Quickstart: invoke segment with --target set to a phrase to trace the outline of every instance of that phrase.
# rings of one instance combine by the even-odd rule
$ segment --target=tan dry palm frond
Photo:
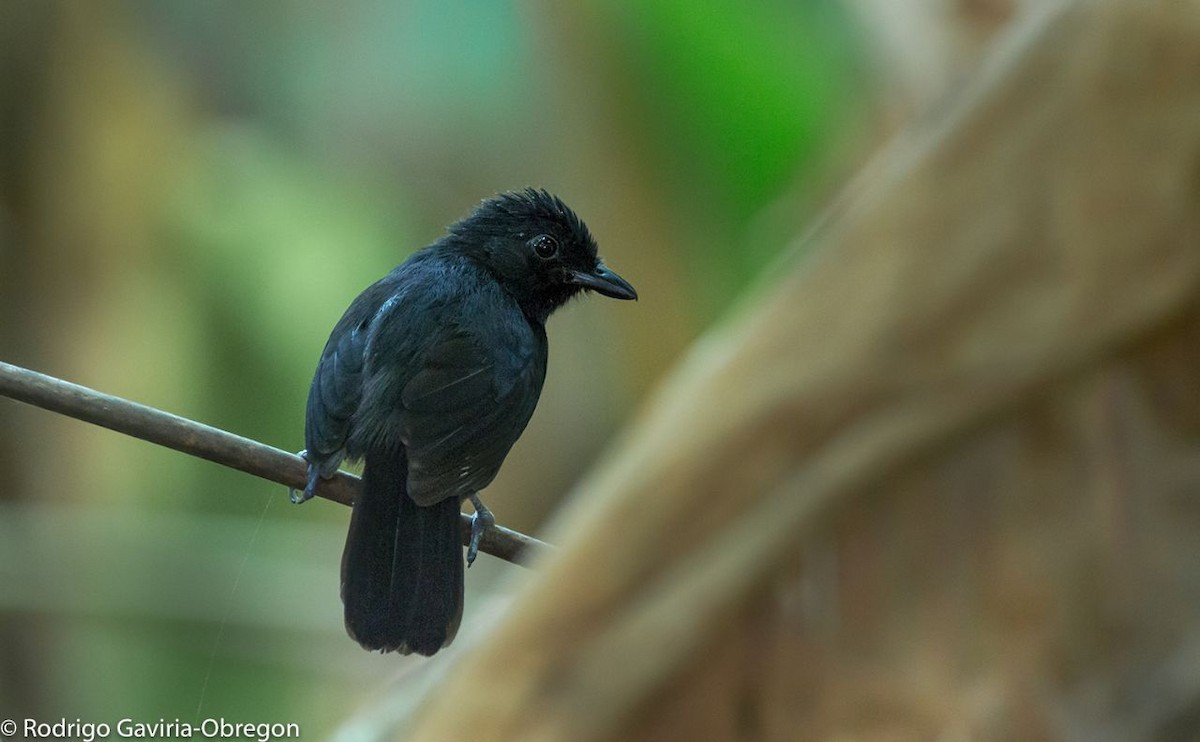
[[[1146,739],[1178,729],[1200,697],[1200,664],[1183,662],[1200,642],[1200,511],[1192,498],[1200,489],[1200,307],[1200,2],[1055,3],[1011,29],[953,102],[894,142],[814,236],[809,258],[793,263],[758,301],[701,340],[548,535],[561,546],[495,624],[472,633],[439,677],[398,722],[413,740],[936,739]],[[396,695],[359,719],[385,718]]]

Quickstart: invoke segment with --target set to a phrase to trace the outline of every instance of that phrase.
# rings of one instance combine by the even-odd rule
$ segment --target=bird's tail
[[[346,628],[351,637],[367,649],[432,655],[452,640],[462,619],[464,568],[459,526],[459,501],[454,497],[428,507],[418,506],[406,493],[407,463],[403,447],[396,450],[370,452],[366,455],[361,495],[354,505],[342,562],[341,590]]]

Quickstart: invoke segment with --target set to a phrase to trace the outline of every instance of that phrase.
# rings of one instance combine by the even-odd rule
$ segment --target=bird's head
[[[597,254],[597,246],[586,225],[561,199],[543,190],[530,189],[502,194],[482,202],[472,214],[450,227],[450,238],[456,246],[479,261],[517,300],[527,315],[544,322],[551,312],[585,289],[613,298],[626,300],[638,298],[635,289],[621,277],[606,267]]]

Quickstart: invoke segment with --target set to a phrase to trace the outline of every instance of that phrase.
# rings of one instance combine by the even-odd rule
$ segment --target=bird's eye
[[[549,259],[555,256],[558,252],[559,247],[558,242],[553,236],[542,234],[533,238],[530,242],[537,256],[542,259]]]

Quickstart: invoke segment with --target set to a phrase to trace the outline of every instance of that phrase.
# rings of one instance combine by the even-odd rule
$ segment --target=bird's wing
[[[325,476],[335,471],[344,456],[352,419],[362,400],[365,356],[370,324],[379,312],[393,287],[387,278],[371,286],[352,303],[331,333],[323,352],[310,387],[306,410],[305,441],[308,458]]]
[[[402,435],[407,448],[409,464],[409,494],[420,504],[431,504],[452,495],[462,498],[488,485],[530,418],[541,391],[546,361],[544,338],[522,321],[520,326],[492,332],[455,327],[424,351],[419,368],[402,388]]]

